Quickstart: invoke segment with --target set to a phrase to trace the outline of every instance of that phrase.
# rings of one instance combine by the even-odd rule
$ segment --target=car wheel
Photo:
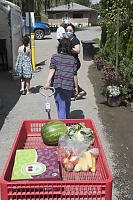
[[[35,33],[35,39],[40,40],[42,40],[44,37],[44,31],[40,29],[36,29],[38,30],[35,30],[34,35]]]

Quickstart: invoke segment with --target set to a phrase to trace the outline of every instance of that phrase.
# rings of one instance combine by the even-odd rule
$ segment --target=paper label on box
[[[31,163],[27,163],[23,165],[22,165],[21,169],[21,173],[25,174],[26,175],[37,175],[41,174],[46,171],[46,166],[44,164],[37,162],[33,163],[35,162]]]

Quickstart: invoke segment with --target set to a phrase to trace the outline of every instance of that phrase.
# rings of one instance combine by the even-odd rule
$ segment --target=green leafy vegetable
[[[69,135],[70,139],[75,139],[80,142],[83,143],[85,143],[90,142],[91,144],[91,146],[94,142],[94,140],[93,131],[89,128],[80,123],[79,122],[76,126],[69,128],[68,133],[68,137]]]

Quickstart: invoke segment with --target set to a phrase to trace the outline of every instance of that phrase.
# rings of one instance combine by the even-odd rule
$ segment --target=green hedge
[[[126,1],[122,1],[121,4],[118,0],[114,1],[109,1],[101,0],[101,23],[100,23],[102,31],[100,43],[100,47],[99,54],[95,57],[101,57],[105,59],[109,65],[110,67],[115,68],[116,66],[116,50],[117,22],[117,12],[118,6],[120,7],[120,11],[119,32],[119,44],[118,67],[120,70],[120,75],[123,81],[123,86],[122,91],[124,96],[129,95],[131,94],[133,97],[133,32],[132,28],[133,24],[133,21],[131,17],[133,12],[131,6],[130,7],[131,2]]]

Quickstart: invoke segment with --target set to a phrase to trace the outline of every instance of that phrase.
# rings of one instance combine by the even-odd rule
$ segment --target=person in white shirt
[[[61,39],[66,36],[64,27],[64,23],[61,23],[57,30],[57,40],[60,42]]]

